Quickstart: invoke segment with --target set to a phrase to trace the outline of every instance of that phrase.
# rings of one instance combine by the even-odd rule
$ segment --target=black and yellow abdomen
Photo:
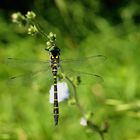
[[[52,49],[50,56],[51,63],[52,75],[53,73],[54,86],[54,109],[53,107],[54,121],[55,125],[59,124],[58,123],[59,115],[59,107],[58,100],[57,85],[57,72],[59,65],[59,58],[60,52],[59,48],[55,47],[53,51]]]
[[[52,69],[53,74],[54,84],[54,107],[53,111],[54,117],[54,122],[56,126],[58,124],[59,112],[58,98],[57,89],[57,68],[53,68],[53,70]],[[53,72],[54,69],[56,71],[54,72]]]

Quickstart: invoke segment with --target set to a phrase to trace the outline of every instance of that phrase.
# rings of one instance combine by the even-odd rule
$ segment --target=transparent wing
[[[74,77],[79,76],[81,78],[81,82],[85,84],[91,82],[102,82],[104,81],[102,75],[101,77],[101,72],[103,64],[107,58],[105,56],[101,55],[93,55],[95,56],[83,57],[79,59],[72,59],[62,60],[60,64],[61,69],[63,73],[64,73],[70,77]]]
[[[9,77],[9,80],[14,80],[24,78],[28,79],[26,78],[32,78],[36,76],[38,74],[42,72],[47,72],[49,70],[47,69],[41,69],[43,70],[39,70],[26,73],[22,74],[20,74]]]
[[[90,83],[100,83],[104,81],[103,77],[100,75],[95,74],[93,73],[81,71],[71,70],[69,71],[63,71],[63,73],[66,79],[68,78],[72,80],[75,84],[79,85],[83,84],[81,85],[86,85]]]
[[[6,74],[7,72],[7,76],[12,75],[10,74],[14,75],[17,77],[23,77],[27,75],[30,77],[33,74],[31,73],[36,73],[40,71],[48,68],[49,66],[49,61],[44,61],[28,60],[24,59],[12,58],[5,58],[7,59],[0,60],[0,62],[3,66],[5,69]],[[21,76],[17,76],[15,75],[20,75]],[[35,71],[37,72],[34,72]]]
[[[62,64],[64,68],[66,64],[67,65],[70,67],[71,67],[75,66],[73,67],[77,66],[76,67],[80,66],[81,68],[81,64],[83,66],[90,66],[90,67],[94,65],[94,69],[97,65],[99,68],[99,65],[102,65],[105,61],[107,58],[103,55],[92,55],[94,56],[84,57],[73,59],[69,59],[61,60],[60,62],[61,66]]]
[[[8,83],[8,87],[9,86],[13,88],[22,87],[26,86],[24,87],[30,87],[28,88],[32,87],[32,89],[35,83],[39,88],[44,87],[45,90],[45,87],[51,87],[49,86],[53,83],[53,79],[52,79],[53,77],[51,71],[51,70],[48,66],[48,68],[38,70],[34,70],[31,72],[27,72],[20,74],[15,74],[17,75],[13,74],[15,75],[10,74],[10,76],[6,79],[6,83]]]
[[[104,63],[107,58],[103,55],[94,55],[92,56],[86,57],[82,57],[78,59],[70,59],[62,60],[61,59],[60,64],[63,68],[64,70],[65,68],[65,72],[67,69],[82,70],[91,72],[95,70],[99,70],[97,69],[100,68]]]
[[[25,68],[29,66],[29,67],[34,66],[38,66],[36,65],[40,66],[43,65],[41,66],[45,65],[49,65],[50,61],[45,61],[41,60],[43,61],[39,60],[28,60],[24,59],[14,58],[8,57],[10,58],[7,58],[3,60],[0,61],[1,63],[7,65],[7,66],[16,67],[24,67]]]
[[[43,61],[39,60],[29,60],[16,58],[14,58],[10,57],[5,60],[8,62],[12,61],[10,62],[16,62],[29,63],[35,63],[44,64],[45,62],[45,64],[49,62],[50,61],[45,61],[41,60]]]
[[[21,84],[26,84],[27,86],[31,84],[28,83],[33,83],[31,82],[38,80],[42,78],[43,80],[44,78],[48,79],[49,82],[51,78],[51,71],[49,63],[49,61],[42,61],[30,60],[14,58],[8,58],[4,60],[2,60],[0,62],[5,66],[3,66],[5,70],[5,78],[6,84],[8,81],[8,85],[11,84],[9,85],[15,86]],[[45,80],[46,84],[47,86],[47,82]]]
[[[104,61],[108,58],[107,57],[103,55],[92,55],[94,56],[84,57],[72,59],[65,59],[60,61],[65,62],[70,63],[68,62],[75,63],[80,62],[81,63],[82,62],[93,61],[97,60]]]

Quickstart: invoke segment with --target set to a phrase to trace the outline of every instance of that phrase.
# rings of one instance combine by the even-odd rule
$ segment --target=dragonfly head
[[[58,47],[54,47],[51,51],[50,49],[50,53],[51,57],[56,58],[58,58],[60,54],[60,49]]]

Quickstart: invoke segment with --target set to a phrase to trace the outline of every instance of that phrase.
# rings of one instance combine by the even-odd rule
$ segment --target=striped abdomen
[[[53,111],[54,117],[54,122],[56,126],[58,124],[59,112],[58,98],[57,91],[57,67],[55,64],[52,68],[53,77],[54,81],[54,107]]]

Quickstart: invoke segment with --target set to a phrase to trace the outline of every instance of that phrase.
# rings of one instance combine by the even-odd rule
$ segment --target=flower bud
[[[28,29],[28,34],[34,35],[35,34],[39,31],[38,30],[35,25],[33,26],[34,25],[30,25],[30,27]]]
[[[36,14],[32,11],[28,11],[26,15],[27,19],[31,20],[35,18],[36,16]]]

